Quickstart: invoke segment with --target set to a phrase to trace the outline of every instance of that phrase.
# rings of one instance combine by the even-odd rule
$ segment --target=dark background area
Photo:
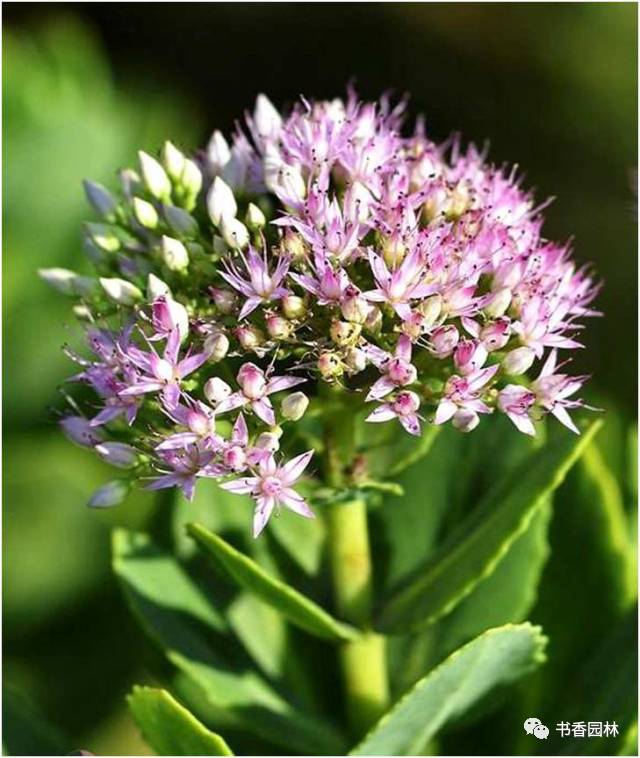
[[[78,224],[87,216],[79,184],[83,175],[113,184],[115,167],[134,162],[137,147],[156,151],[165,136],[190,149],[203,144],[214,127],[228,132],[262,90],[280,107],[302,94],[323,99],[342,95],[352,79],[363,98],[375,98],[384,90],[411,94],[410,114],[424,113],[432,138],[445,139],[452,130],[480,144],[489,138],[492,161],[518,163],[540,201],[553,194],[557,198],[547,211],[546,236],[560,240],[574,238],[576,260],[592,264],[605,285],[597,302],[606,315],[589,323],[575,370],[594,374],[587,398],[632,419],[636,414],[637,320],[637,198],[637,12],[635,3],[461,4],[251,4],[131,3],[101,4],[13,3],[3,6],[4,23],[5,343],[5,679],[23,691],[78,745],[89,742],[97,752],[134,752],[143,750],[123,709],[122,696],[139,676],[141,643],[108,573],[108,531],[111,524],[143,519],[149,504],[139,497],[126,514],[91,514],[80,506],[107,471],[59,438],[47,408],[56,401],[56,387],[72,369],[58,348],[69,334],[68,304],[49,292],[33,273],[38,266],[83,267]]]

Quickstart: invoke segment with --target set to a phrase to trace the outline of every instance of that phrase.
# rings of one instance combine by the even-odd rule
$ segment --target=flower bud
[[[130,487],[129,482],[123,479],[117,479],[107,483],[94,492],[87,505],[92,508],[108,508],[118,505],[123,502],[127,495]]]
[[[235,218],[222,218],[220,228],[225,243],[231,248],[235,248],[242,249],[248,246],[249,242],[249,234],[247,229],[244,224]]]
[[[228,469],[235,472],[243,471],[247,465],[247,457],[243,448],[238,445],[234,445],[225,449],[222,455],[222,461],[224,466]]]
[[[118,442],[104,442],[95,446],[96,452],[109,464],[119,468],[129,468],[135,465],[138,457],[138,453],[135,448],[127,444]]]
[[[414,383],[417,378],[417,370],[412,364],[400,358],[394,357],[389,362],[387,368],[387,374],[390,380],[395,384],[405,386]]]
[[[291,166],[286,165],[281,167],[278,173],[278,183],[282,189],[285,199],[290,199],[299,202],[305,199],[307,192],[307,186],[302,175],[298,169]]]
[[[289,319],[295,320],[304,318],[307,312],[307,308],[303,298],[298,296],[289,294],[284,296],[281,301],[281,308],[285,317]]]
[[[323,379],[330,381],[333,379],[342,375],[344,369],[341,360],[337,354],[330,352],[324,352],[319,356],[317,364],[318,369]]]
[[[206,398],[214,405],[220,402],[230,396],[232,391],[228,383],[217,377],[208,379],[204,386],[204,393]]]
[[[349,347],[345,352],[344,363],[349,373],[354,374],[361,372],[366,368],[367,360],[365,352],[361,349],[354,347]]]
[[[265,339],[263,332],[255,326],[249,325],[245,326],[240,326],[233,330],[234,335],[238,340],[243,349],[248,351],[254,349],[264,343]]]
[[[184,166],[180,179],[180,183],[185,191],[192,199],[196,198],[202,187],[203,180],[201,171],[197,164],[192,159],[185,159]]]
[[[186,248],[182,242],[173,238],[164,235],[162,236],[161,249],[162,259],[167,268],[172,271],[183,271],[187,269],[189,264],[189,256]]]
[[[460,181],[448,198],[449,200],[446,212],[449,219],[453,220],[457,219],[464,214],[466,210],[470,207],[470,195],[468,186]]]
[[[488,354],[486,349],[482,344],[472,340],[463,340],[457,343],[454,353],[454,363],[457,369],[464,375],[472,373],[480,368],[486,360]]]
[[[102,277],[98,280],[109,298],[114,302],[121,305],[130,306],[143,299],[142,292],[134,285],[128,281],[117,278],[108,278]]]
[[[370,306],[366,321],[364,326],[366,330],[373,334],[377,334],[381,330],[382,326],[383,318],[381,310],[376,306]]]
[[[347,321],[359,324],[365,324],[370,308],[369,303],[361,294],[354,290],[354,292],[349,292],[340,304],[342,315]]]
[[[122,242],[120,237],[116,232],[116,228],[110,225],[89,222],[84,225],[85,230],[91,240],[99,249],[109,253],[116,252],[122,248]]]
[[[284,252],[291,256],[292,259],[301,259],[306,253],[306,248],[305,243],[301,235],[288,228],[284,234],[281,243],[281,247]]]
[[[74,443],[83,447],[93,447],[97,444],[103,441],[104,437],[103,433],[99,428],[91,426],[90,422],[82,416],[68,416],[60,420],[60,425],[66,437]]]
[[[171,296],[171,291],[168,285],[158,277],[152,273],[148,275],[146,292],[148,300],[152,302],[162,296]]]
[[[72,271],[62,268],[45,268],[43,269],[38,269],[39,276],[48,284],[60,293],[67,295],[71,295],[88,296],[94,291],[97,284],[96,280],[89,277],[81,276]]]
[[[140,175],[132,169],[128,168],[120,171],[119,174],[119,178],[122,192],[127,199],[131,201],[134,195],[144,189]]]
[[[73,314],[76,318],[82,321],[86,321],[92,323],[93,317],[91,310],[84,304],[77,304],[72,307]]]
[[[229,290],[218,288],[210,287],[210,292],[216,306],[221,313],[227,315],[233,313],[236,308],[237,300],[236,294]]]
[[[267,382],[263,371],[253,363],[245,363],[239,370],[237,377],[238,383],[242,389],[243,393],[247,398],[254,399],[260,399],[264,394],[266,390],[266,386]]]
[[[213,182],[207,194],[206,204],[209,215],[213,223],[218,227],[224,218],[235,218],[237,211],[237,204],[235,198],[231,189],[220,177],[216,177]]]
[[[303,392],[297,391],[286,397],[282,400],[281,407],[282,416],[286,419],[292,421],[297,421],[303,416],[307,409],[309,404],[309,399]]]
[[[97,213],[102,217],[110,221],[117,209],[117,202],[113,195],[101,184],[84,179],[83,184],[86,196],[88,201]]]
[[[266,325],[269,336],[277,340],[285,340],[290,337],[290,336],[293,331],[293,326],[291,322],[281,316],[275,314],[271,314],[265,318]]]
[[[204,350],[208,355],[208,360],[213,363],[217,362],[225,358],[228,352],[230,344],[227,336],[222,332],[217,332],[206,337],[204,343]]]
[[[489,352],[502,349],[509,342],[510,336],[510,322],[508,318],[498,318],[493,322],[486,324],[481,330],[479,335],[482,343]]]
[[[436,324],[440,316],[442,308],[442,297],[438,294],[434,294],[419,303],[416,309],[424,316],[423,327],[424,331],[429,330],[432,326]]]
[[[228,163],[231,157],[231,152],[228,144],[225,138],[221,132],[216,130],[212,135],[207,146],[207,156],[210,167],[214,175],[220,173]]]
[[[277,137],[282,124],[282,117],[266,95],[261,93],[257,96],[253,115],[253,119],[257,135],[263,140],[271,140]]]
[[[392,270],[397,268],[402,262],[406,254],[406,246],[399,235],[394,235],[384,239],[382,243],[382,252],[383,258],[387,266]]]
[[[460,408],[456,412],[452,418],[452,423],[455,428],[462,432],[466,433],[470,432],[476,428],[480,421],[478,414],[472,410]]]
[[[535,359],[535,352],[530,348],[525,346],[514,349],[507,354],[502,363],[503,370],[508,374],[517,375],[524,374],[532,365]]]
[[[497,318],[503,316],[509,307],[512,297],[512,293],[510,289],[503,287],[492,294],[483,309],[486,315],[491,318]]]
[[[361,328],[360,324],[349,322],[335,320],[331,323],[330,330],[330,334],[331,338],[337,345],[344,346],[354,343],[359,337],[361,332]]]
[[[440,358],[446,357],[452,353],[459,340],[459,333],[456,327],[452,325],[442,326],[437,328],[431,333],[430,337],[432,349],[436,356]]]
[[[199,228],[197,222],[193,216],[183,209],[176,206],[166,205],[164,208],[164,215],[169,225],[174,232],[181,236],[194,237],[197,235]]]
[[[143,182],[150,194],[159,199],[168,200],[171,194],[172,185],[168,176],[161,164],[155,158],[140,150],[138,154]]]
[[[402,333],[408,336],[413,341],[417,340],[425,331],[426,329],[424,325],[426,320],[423,314],[416,310],[411,312],[410,316],[402,322],[401,329]]]
[[[262,228],[266,223],[266,219],[261,209],[251,202],[248,207],[245,220],[246,220],[246,224],[251,231],[256,231]]]
[[[162,163],[169,177],[177,182],[180,178],[184,169],[185,157],[183,153],[174,145],[169,141],[165,141],[162,150]]]
[[[141,226],[148,229],[154,229],[158,226],[159,217],[155,208],[150,202],[138,197],[133,197],[133,212],[136,219]]]
[[[282,433],[281,427],[276,427],[275,431],[261,433],[256,440],[255,447],[271,452],[275,452],[279,450],[280,446],[279,439]]]
[[[177,329],[181,342],[188,335],[189,329],[189,320],[186,308],[180,303],[174,300],[171,296],[162,295],[152,303],[152,318],[154,329],[161,334],[167,334]]]

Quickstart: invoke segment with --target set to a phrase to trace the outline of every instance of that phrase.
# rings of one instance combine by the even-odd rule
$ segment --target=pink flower
[[[530,416],[530,411],[535,403],[536,397],[534,393],[522,385],[508,384],[498,393],[498,408],[507,415],[519,431],[530,436],[535,436],[535,428],[532,420]]]
[[[420,400],[417,394],[411,391],[402,391],[393,399],[382,404],[371,413],[366,419],[367,422],[376,423],[384,422],[392,419],[397,418],[405,430],[409,433],[415,436],[419,436],[421,432],[421,426],[419,417],[417,413],[420,406]]]
[[[433,424],[440,425],[457,416],[457,423],[463,424],[465,427],[477,425],[477,413],[488,413],[492,411],[481,398],[482,391],[500,368],[497,364],[483,369],[475,370],[464,376],[453,375],[447,380],[444,393],[438,405]]]
[[[389,303],[394,309],[401,319],[409,318],[411,314],[410,300],[424,298],[436,291],[436,286],[432,284],[425,284],[423,280],[425,273],[424,263],[421,250],[416,247],[392,273],[388,268],[382,257],[370,250],[369,255],[369,261],[377,287],[373,290],[364,293],[365,297],[372,301]]]
[[[178,449],[158,450],[157,453],[162,463],[170,469],[144,487],[149,490],[155,490],[174,487],[180,487],[188,500],[192,500],[195,490],[196,478],[203,476],[210,476],[208,469],[214,457],[214,451],[203,449],[199,444],[192,444]]]
[[[306,381],[306,379],[292,376],[275,376],[268,379],[264,372],[253,363],[245,363],[238,372],[237,379],[241,389],[220,402],[216,407],[217,413],[222,413],[249,405],[257,416],[267,424],[272,426],[276,424],[273,406],[267,395],[293,387]]]
[[[566,409],[577,408],[585,405],[581,400],[569,400],[568,398],[580,389],[588,377],[584,376],[573,377],[563,374],[555,373],[557,366],[557,350],[552,350],[538,377],[531,385],[531,390],[535,395],[536,401],[541,407],[554,416],[566,427],[578,435],[579,431]]]
[[[381,399],[397,388],[409,385],[415,382],[417,378],[417,369],[411,364],[412,346],[411,340],[404,334],[400,336],[393,356],[378,350],[371,350],[365,351],[372,362],[380,369],[383,374],[372,386],[365,401],[377,400]]]
[[[315,516],[305,501],[292,487],[295,482],[303,473],[313,455],[313,451],[309,451],[278,467],[272,454],[261,461],[256,475],[227,482],[222,484],[222,488],[236,494],[250,494],[256,501],[256,507],[253,525],[253,536],[256,537],[262,532],[274,510],[278,510],[281,505],[296,513],[307,518],[311,518]]]
[[[249,247],[245,257],[243,253],[239,252],[245,265],[246,272],[245,277],[231,258],[225,258],[224,263],[226,270],[218,272],[227,282],[247,298],[239,314],[239,319],[247,318],[261,303],[266,303],[283,298],[289,292],[281,285],[289,269],[290,259],[286,256],[279,257],[274,272],[270,273],[266,247],[265,245],[262,258],[253,247]]]

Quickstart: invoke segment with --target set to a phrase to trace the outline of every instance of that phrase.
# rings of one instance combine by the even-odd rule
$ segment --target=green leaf
[[[3,755],[63,755],[69,752],[69,742],[58,730],[18,688],[4,683],[2,697]]]
[[[146,687],[136,686],[127,698],[128,704],[134,719],[146,741],[158,755],[172,755],[189,756],[194,755],[227,756],[234,755],[222,737],[209,730],[165,690]]]
[[[353,751],[351,755],[418,755],[443,726],[458,718],[496,686],[510,683],[543,662],[546,639],[539,628],[526,623],[521,625],[509,625],[489,630],[455,652],[422,679],[386,713]]]
[[[155,546],[147,535],[117,530],[114,535],[114,570],[123,585],[128,602],[147,632],[163,650],[169,661],[192,681],[201,694],[201,707],[206,706],[213,725],[248,731],[269,742],[303,753],[318,754],[322,753],[339,754],[343,747],[342,738],[327,724],[319,718],[300,711],[283,698],[253,667],[251,661],[231,634],[225,618],[208,600],[205,594],[175,559]],[[197,714],[202,718],[202,707]]]
[[[393,593],[378,615],[377,627],[385,632],[400,633],[416,629],[441,617],[452,610],[484,578],[490,575],[515,541],[527,528],[532,518],[548,497],[562,482],[568,470],[579,457],[599,427],[601,422],[594,422],[578,437],[564,433],[541,450],[533,452],[518,468],[500,482],[463,521],[428,562]]]
[[[241,587],[254,594],[267,604],[275,608],[293,624],[314,635],[334,641],[343,641],[353,639],[358,635],[357,631],[348,625],[336,620],[321,607],[288,585],[270,576],[262,567],[218,536],[197,524],[188,524],[187,530],[200,546],[230,578]]]

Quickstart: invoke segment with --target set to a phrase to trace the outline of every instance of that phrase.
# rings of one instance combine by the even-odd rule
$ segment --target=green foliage
[[[135,720],[143,735],[158,755],[170,755],[193,756],[197,755],[228,756],[233,754],[226,743],[220,736],[209,730],[202,724],[183,706],[179,703],[165,690],[146,687],[135,687],[128,699],[129,707]]]

